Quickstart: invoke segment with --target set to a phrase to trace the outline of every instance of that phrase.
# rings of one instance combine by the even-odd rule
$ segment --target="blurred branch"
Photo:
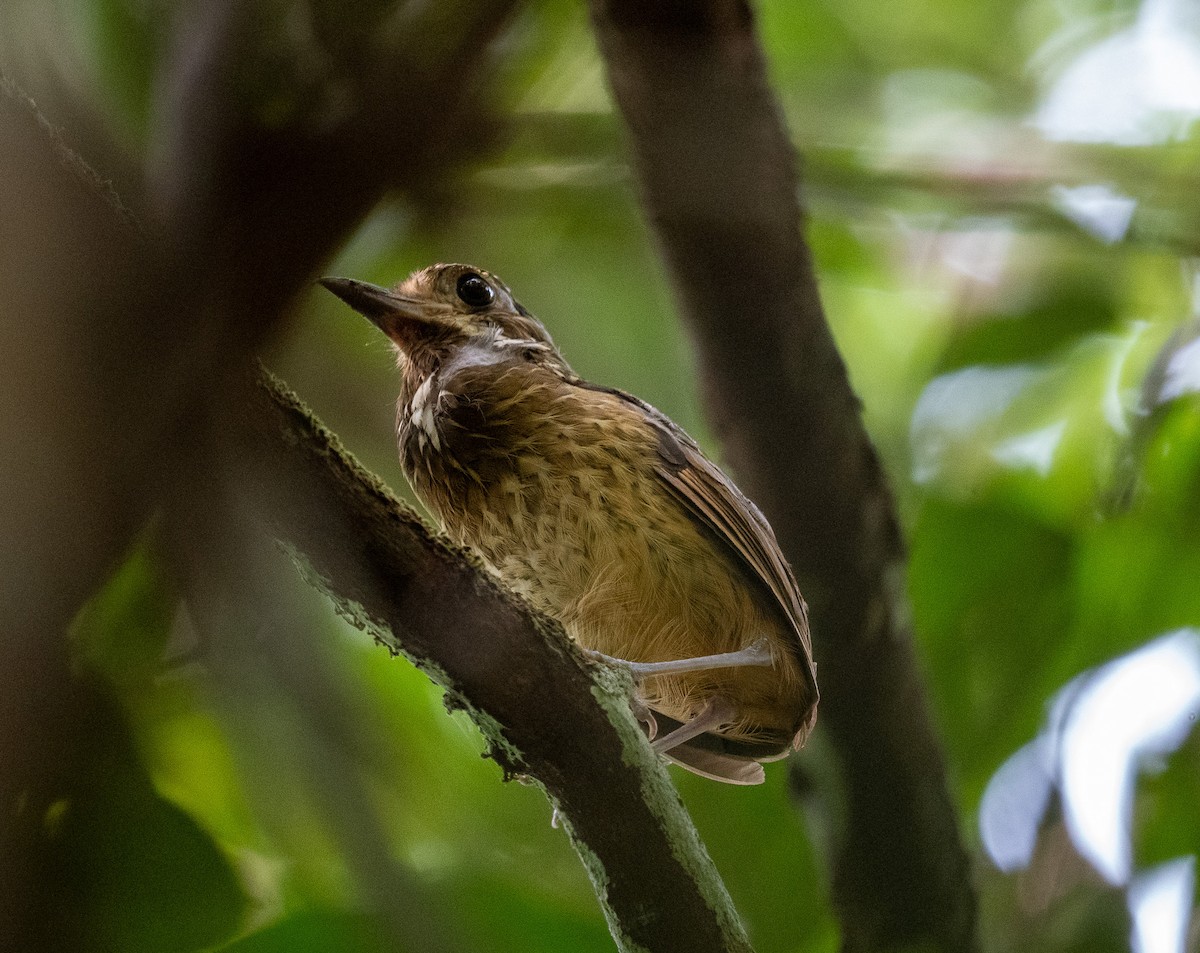
[[[5,623],[0,648],[0,947],[25,950],[68,949],[81,938],[86,896],[64,901],[64,848],[47,835],[49,808],[77,796],[101,740],[112,713],[92,687],[72,678],[64,627],[107,568],[113,540],[132,531],[119,505],[88,510],[86,500],[119,496],[122,467],[90,467],[90,455],[103,452],[104,435],[93,428],[105,401],[98,363],[79,350],[73,314],[97,326],[118,328],[123,298],[119,280],[129,269],[127,219],[108,189],[65,146],[27,98],[0,74],[0,248],[0,403],[0,443],[5,449],[0,474],[0,599]],[[105,271],[91,267],[98,248],[107,251]]]
[[[1019,143],[998,151],[1007,158],[947,157],[931,154],[898,157],[882,152],[808,142],[804,156],[804,193],[824,217],[842,222],[876,221],[890,212],[908,213],[932,229],[955,229],[957,220],[967,220],[967,227],[977,227],[980,216],[1008,219],[1023,230],[1070,236],[1086,235],[1098,243],[1109,244],[1070,215],[1064,197],[1071,189],[1102,184],[1138,200],[1127,231],[1120,239],[1121,247],[1160,249],[1183,257],[1200,254],[1200,228],[1188,206],[1200,183],[1191,163],[1179,162],[1166,173],[1137,149],[1076,143],[1039,143],[1039,150],[1024,155]],[[510,139],[502,160],[474,176],[473,207],[486,215],[528,211],[532,204],[547,207],[590,199],[593,205],[611,206],[624,196],[629,171],[615,155],[620,146],[618,118],[607,112],[546,113],[533,111],[515,114],[509,123]]]
[[[175,290],[227,340],[250,354],[347,235],[391,188],[421,197],[481,154],[496,131],[483,87],[490,45],[515,6],[515,0],[449,3],[439,7],[360,0],[352,29],[347,29],[345,8],[329,2],[298,6],[296,17],[285,17],[277,4],[247,4],[229,0],[201,0],[179,32],[179,46],[164,73],[159,105],[161,136],[150,166],[151,204],[182,287]],[[395,23],[391,12],[426,9],[426,14]],[[301,29],[292,22],[306,9],[311,19]],[[237,375],[220,346],[220,366]]]
[[[272,830],[275,824],[293,825],[295,803],[312,804],[340,847],[340,859],[353,883],[356,901],[379,928],[386,946],[426,953],[449,953],[470,949],[452,912],[437,891],[396,856],[383,817],[362,774],[362,762],[371,743],[394,745],[394,740],[374,738],[370,722],[329,660],[328,632],[299,610],[303,598],[293,590],[305,586],[248,499],[244,478],[248,470],[262,470],[260,447],[249,451],[236,440],[213,441],[214,454],[202,480],[181,488],[172,501],[165,526],[172,571],[184,585],[189,617],[199,636],[212,706],[244,760],[240,766],[248,791],[266,795],[264,826],[288,846],[292,832]],[[307,782],[286,798],[292,808],[281,816],[274,811],[280,776]]]
[[[846,950],[932,949],[962,951],[974,948],[975,899],[938,741],[931,724],[898,583],[905,556],[891,496],[821,307],[810,253],[802,238],[793,153],[767,82],[749,5],[741,0],[666,1],[650,4],[627,0],[590,0],[593,23],[628,132],[645,209],[656,230],[684,313],[698,342],[707,404],[731,464],[772,521],[810,602],[822,700],[820,719],[840,763],[844,789],[827,809],[846,818],[833,864],[833,892]]]
[[[0,800],[8,818],[0,832],[0,929],[13,948],[70,950],[87,935],[63,933],[48,911],[81,910],[85,903],[65,904],[44,822],[48,808],[70,797],[88,749],[94,702],[72,680],[64,632],[81,604],[102,582],[173,483],[205,472],[205,421],[225,403],[255,349],[280,322],[293,298],[378,198],[397,184],[417,193],[446,172],[441,159],[469,155],[481,138],[461,135],[461,121],[483,130],[478,86],[488,44],[515,3],[511,0],[463,5],[431,42],[428,22],[389,32],[367,17],[336,20],[335,29],[314,33],[313,50],[330,52],[333,76],[324,112],[268,109],[288,88],[277,71],[256,69],[254,38],[288,35],[281,5],[208,0],[200,5],[204,29],[180,31],[169,104],[174,138],[157,156],[147,242],[142,242],[106,186],[68,149],[30,101],[0,76],[0,241],[6,252],[0,259],[0,392],[6,411],[0,423],[6,463],[0,486],[0,564],[7,631],[1,642]],[[254,83],[256,96],[239,95]]]
[[[266,377],[248,399],[237,404],[245,445],[240,469],[259,510],[305,561],[310,578],[333,598],[340,611],[394,652],[402,652],[449,691],[448,704],[467,709],[489,739],[490,753],[509,777],[530,776],[541,785],[557,808],[592,880],[620,950],[750,951],[750,946],[726,892],[658,758],[652,752],[628,707],[629,685],[624,675],[588,662],[558,626],[503,589],[465,553],[430,534],[418,517],[353,460],[288,390]]]
[[[196,427],[282,317],[292,299],[387,189],[427,182],[441,174],[437,161],[450,152],[461,158],[477,140],[458,137],[458,121],[480,116],[478,65],[513,1],[471,4],[435,44],[416,22],[395,50],[365,35],[339,65],[335,111],[278,115],[244,109],[236,84],[254,70],[238,31],[252,4],[207,0],[207,30],[181,34],[172,141],[156,163],[157,216],[147,229],[153,241],[139,246],[102,182],[63,146],[36,108],[5,81],[0,96],[5,133],[0,170],[8,196],[0,223],[9,253],[0,267],[0,301],[17,318],[4,323],[4,384],[15,412],[5,419],[13,471],[0,520],[6,542],[20,540],[33,549],[15,550],[12,579],[22,579],[19,607],[59,628],[110,569],[164,489],[191,461]],[[359,34],[338,25],[343,45]]]

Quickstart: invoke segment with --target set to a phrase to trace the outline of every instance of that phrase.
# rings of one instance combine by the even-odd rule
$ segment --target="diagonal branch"
[[[926,942],[941,950],[970,950],[974,944],[975,901],[943,765],[895,582],[905,558],[892,499],[821,307],[811,255],[803,239],[792,151],[770,89],[746,0],[590,0],[593,23],[629,137],[645,209],[657,234],[683,311],[698,344],[707,403],[728,457],[746,488],[770,517],[811,605],[815,651],[822,693],[820,719],[841,764],[846,821],[833,867],[834,897],[848,950],[891,950]]]
[[[301,554],[310,578],[330,595],[340,610],[394,652],[402,652],[449,690],[449,703],[467,709],[490,741],[490,754],[510,776],[534,777],[556,806],[593,883],[619,948],[624,951],[751,951],[743,928],[674,788],[629,711],[627,676],[586,661],[558,625],[498,586],[467,554],[432,536],[417,517],[343,451],[332,436],[277,381],[264,379],[243,407],[244,456],[238,470],[250,473],[250,494],[278,534]]]

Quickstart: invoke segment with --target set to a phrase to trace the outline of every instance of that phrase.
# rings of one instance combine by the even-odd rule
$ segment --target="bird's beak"
[[[319,283],[361,314],[366,317],[393,340],[403,341],[410,338],[415,326],[423,326],[432,323],[427,302],[397,294],[376,285],[353,279],[337,277],[319,278]]]

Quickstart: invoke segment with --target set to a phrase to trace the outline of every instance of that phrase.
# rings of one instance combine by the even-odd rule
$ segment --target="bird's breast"
[[[507,365],[465,369],[451,376],[427,378],[400,408],[398,421],[402,463],[416,491],[454,539],[479,551],[515,588],[585,585],[586,566],[599,560],[635,558],[635,539],[664,530],[663,522],[671,517],[651,474],[656,445],[653,433],[620,408],[547,372],[518,362]]]

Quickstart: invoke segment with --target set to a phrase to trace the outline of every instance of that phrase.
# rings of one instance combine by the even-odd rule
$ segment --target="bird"
[[[653,406],[617,388],[590,383],[572,370],[545,328],[495,275],[469,264],[436,264],[417,271],[390,289],[350,278],[324,277],[319,283],[373,323],[394,345],[400,377],[396,432],[401,466],[414,491],[453,541],[479,554],[487,570],[561,624],[568,635],[595,659],[627,667],[635,683],[632,705],[655,749],[665,758],[702,777],[744,786],[764,781],[762,763],[781,759],[803,745],[815,722],[818,697],[806,604],[766,518],[686,432]]]

